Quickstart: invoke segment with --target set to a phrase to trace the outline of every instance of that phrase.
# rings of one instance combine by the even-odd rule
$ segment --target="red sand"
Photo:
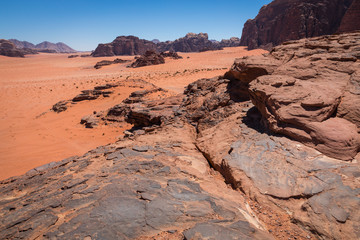
[[[0,180],[13,176],[22,174],[33,168],[53,161],[57,161],[75,155],[80,155],[98,146],[113,142],[123,135],[124,130],[132,127],[125,123],[122,128],[102,125],[93,129],[87,129],[79,123],[82,117],[96,111],[105,110],[119,103],[132,92],[140,89],[123,87],[116,88],[114,93],[108,98],[102,98],[92,101],[86,101],[78,103],[62,113],[57,113],[50,111],[52,105],[61,100],[70,99],[80,93],[81,90],[92,89],[94,86],[126,79],[143,79],[160,87],[181,93],[186,85],[200,78],[208,78],[223,74],[231,65],[236,57],[259,54],[266,52],[262,50],[247,51],[242,47],[221,50],[198,53],[179,53],[185,59],[175,60],[167,59],[165,64],[134,69],[125,67],[129,63],[106,66],[97,70],[93,68],[96,62],[107,59],[111,60],[116,58],[133,59],[133,56],[106,57],[96,58],[67,58],[68,54],[46,54],[32,55],[25,58],[13,58],[0,56],[0,110],[2,114],[0,118]]]

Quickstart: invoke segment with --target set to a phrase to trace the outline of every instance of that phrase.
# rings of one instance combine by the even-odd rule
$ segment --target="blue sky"
[[[209,38],[219,40],[233,36],[240,37],[243,26],[247,19],[255,17],[262,6],[271,2],[271,0],[177,0],[160,0],[156,1],[132,0],[45,0],[10,0],[1,2],[0,15],[0,38],[8,39],[13,38],[20,40],[25,40],[36,44],[46,40],[52,42],[63,42],[77,50],[92,50],[96,48],[97,44],[111,42],[116,36],[125,35],[133,35],[150,40],[156,38],[162,41],[169,40],[174,40],[190,32],[205,32],[209,34]]]

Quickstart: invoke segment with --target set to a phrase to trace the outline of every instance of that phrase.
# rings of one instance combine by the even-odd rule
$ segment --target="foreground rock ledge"
[[[360,32],[350,34],[334,35],[289,42],[274,48],[269,54],[241,59],[237,59],[231,69],[225,76],[233,81],[233,85],[239,85],[238,89],[249,96],[262,115],[265,124],[273,132],[283,134],[313,147],[331,157],[344,160],[352,160],[360,149],[360,138],[358,133],[360,129],[360,87],[359,75],[360,63]]]

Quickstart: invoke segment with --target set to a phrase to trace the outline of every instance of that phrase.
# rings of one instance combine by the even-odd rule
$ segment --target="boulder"
[[[174,59],[182,59],[183,57],[178,55],[176,52],[173,52],[170,51],[166,52],[162,52],[159,54],[165,58],[166,57],[168,57]]]
[[[146,51],[145,54],[136,59],[136,61],[131,64],[130,67],[134,68],[146,66],[153,65],[164,64],[165,62],[165,61],[164,57],[160,54],[158,54],[154,51]]]

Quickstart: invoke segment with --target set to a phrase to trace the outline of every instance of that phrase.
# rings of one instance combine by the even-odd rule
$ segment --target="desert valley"
[[[147,40],[132,36],[119,36],[109,43],[100,43],[92,52],[78,52],[65,44],[46,42],[35,44],[14,39],[0,39],[0,137],[0,239],[182,239],[360,239],[360,0],[309,0],[303,1],[275,0],[261,8],[257,16],[245,23],[241,38],[234,37],[220,41],[210,40],[207,33],[191,33],[172,41]]]

